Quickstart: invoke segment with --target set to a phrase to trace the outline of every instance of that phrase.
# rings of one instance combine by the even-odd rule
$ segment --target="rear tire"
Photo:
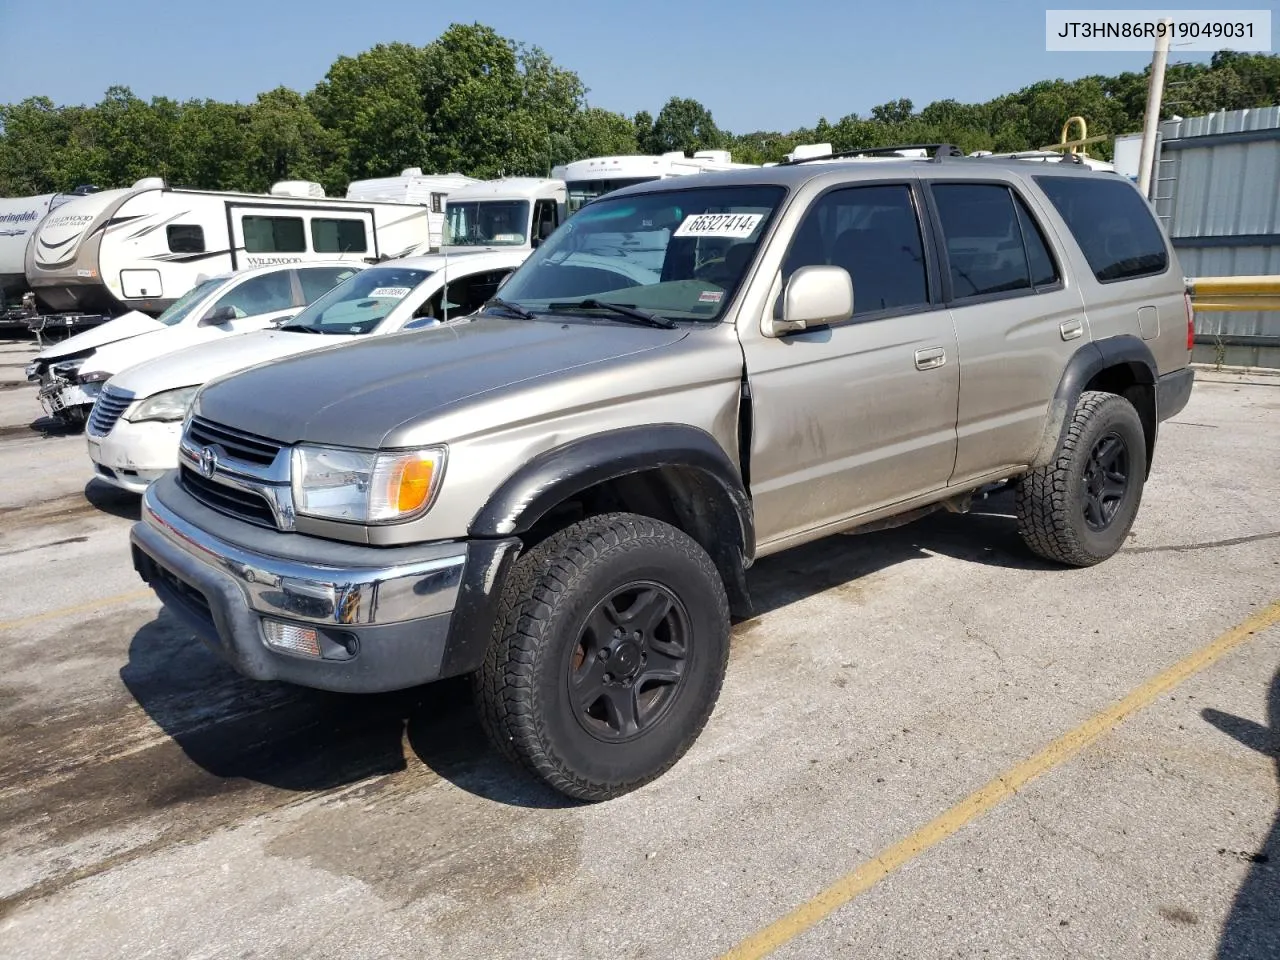
[[[1089,390],[1081,395],[1053,462],[1024,474],[1016,484],[1016,511],[1019,531],[1027,546],[1041,557],[1071,566],[1088,567],[1109,558],[1121,547],[1135,519],[1140,504],[1146,474],[1147,452],[1142,423],[1132,403],[1117,395]]]
[[[620,796],[660,776],[685,754],[703,729],[719,696],[729,652],[729,608],[723,583],[710,557],[692,538],[668,524],[632,514],[609,514],[581,521],[546,539],[517,562],[503,591],[492,641],[473,683],[481,720],[496,747],[559,791],[577,799],[596,801]]]

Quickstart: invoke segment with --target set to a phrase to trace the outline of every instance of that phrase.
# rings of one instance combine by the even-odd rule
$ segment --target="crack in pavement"
[[[1280,538],[1280,531],[1270,532],[1229,539],[1181,545],[1143,546],[1122,548],[1120,552],[1137,554],[1171,552],[1185,552],[1228,547],[1270,539]]]

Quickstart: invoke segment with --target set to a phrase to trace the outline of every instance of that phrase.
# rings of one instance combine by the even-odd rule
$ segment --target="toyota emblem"
[[[210,446],[206,446],[201,449],[199,461],[201,474],[207,479],[211,479],[215,474],[217,467],[217,456],[214,450]]]

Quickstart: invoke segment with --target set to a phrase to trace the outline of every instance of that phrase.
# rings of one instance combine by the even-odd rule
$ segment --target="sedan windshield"
[[[395,307],[431,276],[431,271],[401,267],[381,266],[361,270],[338,285],[303,310],[280,329],[327,334],[365,334],[373,331]]]
[[[538,248],[502,289],[502,299],[532,312],[577,313],[618,319],[616,307],[632,308],[668,320],[716,321],[738,287],[786,190],[779,186],[743,186],[694,188],[597,199],[568,220]],[[606,306],[586,306],[585,300]]]
[[[181,323],[191,312],[196,305],[216,289],[234,278],[225,277],[208,279],[198,284],[168,307],[157,319],[160,323],[170,326],[175,326]]]

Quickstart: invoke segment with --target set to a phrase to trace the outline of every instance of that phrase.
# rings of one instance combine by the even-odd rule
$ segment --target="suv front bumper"
[[[476,669],[487,644],[498,593],[520,545],[517,539],[424,544],[411,550],[363,547],[255,528],[208,510],[183,493],[173,474],[167,474],[144,492],[140,520],[130,531],[134,567],[172,613],[242,674],[258,680],[280,680],[322,689],[349,692],[378,692],[408,687]],[[315,632],[318,654],[295,652],[269,645],[263,623],[273,623]],[[211,534],[208,529],[225,530],[241,542]],[[260,549],[274,538],[280,551]]]

